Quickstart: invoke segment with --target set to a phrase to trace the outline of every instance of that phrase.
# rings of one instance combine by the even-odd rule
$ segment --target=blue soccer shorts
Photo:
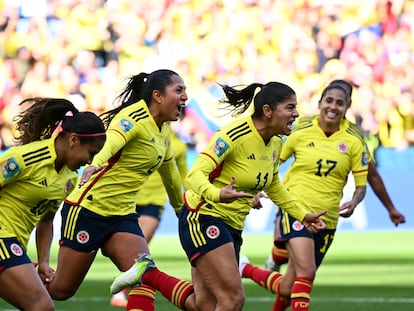
[[[230,242],[233,243],[237,262],[238,264],[240,250],[242,243],[242,231],[234,229],[222,221],[212,216],[200,214],[197,212],[190,211],[184,206],[181,211],[179,217],[179,235],[182,246],[191,264],[194,265],[195,260],[204,254],[220,246]]]

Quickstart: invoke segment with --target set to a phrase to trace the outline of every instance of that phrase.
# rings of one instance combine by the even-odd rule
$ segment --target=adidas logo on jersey
[[[313,142],[309,142],[311,143],[307,144],[307,147],[315,147],[315,144]]]
[[[46,178],[43,179],[43,180],[39,182],[39,184],[44,186],[47,187],[48,186]]]
[[[248,159],[255,160],[255,156],[253,152],[252,154],[248,156]]]

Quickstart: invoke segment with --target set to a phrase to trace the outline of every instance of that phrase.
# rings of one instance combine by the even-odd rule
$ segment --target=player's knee
[[[34,310],[51,311],[55,310],[55,306],[53,302],[48,295],[43,293],[39,294],[40,293],[35,291],[31,293],[29,293],[27,297],[28,301],[27,300],[28,305],[24,306],[25,305],[19,306],[24,310]]]
[[[224,310],[233,311],[242,310],[244,305],[245,299],[245,295],[243,291],[238,291],[226,297],[226,299],[222,299],[221,301],[218,301],[219,306],[217,307],[220,307],[220,310]]]
[[[31,305],[30,307],[22,309],[25,310],[31,310],[36,311],[34,310],[45,311],[53,311],[55,310],[55,306],[54,306],[53,302],[46,302],[41,304]]]
[[[39,310],[46,311],[53,311],[55,310],[55,306],[53,302],[52,301],[48,301],[44,303]]]
[[[284,299],[287,300],[289,300],[291,295],[291,289],[287,289],[285,290],[281,289],[278,295]]]
[[[280,283],[280,285],[278,289],[278,295],[285,299],[286,300],[290,299],[292,285],[286,284],[284,284]]]
[[[70,298],[75,295],[76,291],[76,290],[71,289],[67,288],[62,288],[52,287],[54,288],[49,288],[49,293],[53,300],[66,300]]]
[[[304,268],[301,274],[300,272],[300,275],[307,278],[307,279],[314,280],[316,273],[316,266],[311,266]]]
[[[230,303],[234,303],[236,307],[237,308],[233,310],[242,310],[245,302],[245,297],[244,292],[240,293],[236,298],[236,300],[232,299],[231,298]]]

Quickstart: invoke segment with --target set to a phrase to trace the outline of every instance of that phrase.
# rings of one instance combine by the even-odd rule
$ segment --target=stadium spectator
[[[16,138],[17,145],[9,148],[0,158],[2,163],[0,181],[0,239],[2,247],[2,258],[0,266],[0,297],[21,310],[54,310],[54,305],[41,280],[46,282],[51,278],[52,270],[49,264],[51,243],[53,236],[53,218],[61,202],[75,186],[77,175],[76,170],[92,161],[93,156],[102,148],[106,137],[104,125],[100,118],[91,112],[79,112],[72,103],[64,99],[50,98],[32,98],[24,100],[21,105],[31,105],[18,115],[16,121],[18,134]],[[29,236],[36,227],[37,265],[38,273],[26,252]],[[52,133],[58,128],[57,135]]]
[[[107,140],[103,148],[94,158],[93,162],[85,168],[79,180],[79,186],[66,199],[62,209],[62,222],[60,246],[58,256],[57,268],[47,288],[53,299],[64,300],[74,295],[85,277],[99,249],[103,254],[111,259],[119,270],[124,271],[133,267],[138,255],[144,265],[151,265],[142,254],[149,254],[148,246],[137,220],[138,216],[135,209],[137,193],[151,174],[158,170],[161,176],[171,204],[177,213],[183,204],[182,193],[182,186],[178,170],[174,162],[173,150],[171,144],[171,131],[166,122],[178,120],[187,99],[186,87],[181,77],[171,70],[162,69],[149,73],[141,73],[130,77],[125,88],[118,97],[120,105],[102,115],[104,121],[107,126]],[[150,272],[152,281],[161,283],[161,292],[169,300],[180,308],[195,310],[191,306],[194,302],[191,284],[168,275],[155,268]],[[132,288],[129,294],[127,310],[154,310],[155,289],[147,285]],[[112,293],[116,293],[126,287],[118,288],[112,287]]]
[[[277,242],[286,247],[289,254],[289,260],[286,272],[279,283],[272,284],[265,280],[276,278],[280,273],[261,269],[248,264],[244,258],[240,264],[242,277],[249,278],[277,295],[272,311],[286,310],[289,305],[293,311],[300,310],[309,310],[310,296],[316,272],[333,241],[339,216],[348,217],[352,215],[356,207],[364,198],[366,191],[366,182],[368,171],[368,150],[361,134],[355,125],[349,122],[345,117],[350,104],[348,90],[338,83],[333,83],[323,90],[319,103],[320,114],[312,117],[298,119],[295,129],[285,142],[280,157],[281,162],[288,160],[293,154],[295,158],[284,178],[284,183],[293,197],[311,211],[315,211],[324,208],[329,212],[320,218],[326,223],[326,229],[316,233],[309,233],[304,226],[300,225],[297,220],[282,210],[282,217],[280,221],[280,230],[281,236]],[[351,172],[355,181],[355,189],[351,200],[340,204],[343,189]]]

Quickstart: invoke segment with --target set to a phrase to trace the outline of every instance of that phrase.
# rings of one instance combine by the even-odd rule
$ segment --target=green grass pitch
[[[318,271],[314,285],[311,302],[311,310],[324,311],[351,311],[355,310],[374,311],[403,311],[414,310],[414,231],[404,231],[399,228],[393,231],[383,232],[358,233],[338,232],[331,248],[324,262]],[[109,286],[112,280],[118,273],[111,262],[99,254],[84,282],[74,297],[64,302],[56,302],[56,310],[74,311],[107,310],[123,310],[109,306]],[[150,246],[152,254],[159,268],[171,274],[181,278],[190,279],[189,266],[176,236],[156,236]],[[249,235],[244,237],[242,252],[248,256],[252,263],[262,266],[269,252],[272,241],[271,235]],[[250,280],[243,280],[246,293],[245,311],[271,310],[274,296],[254,283]],[[155,305],[157,310],[166,311],[178,310],[157,292]],[[0,311],[16,310],[11,306],[0,299]],[[34,247],[31,243],[29,250],[31,258],[35,260]],[[53,248],[52,258],[56,258],[57,248]]]

